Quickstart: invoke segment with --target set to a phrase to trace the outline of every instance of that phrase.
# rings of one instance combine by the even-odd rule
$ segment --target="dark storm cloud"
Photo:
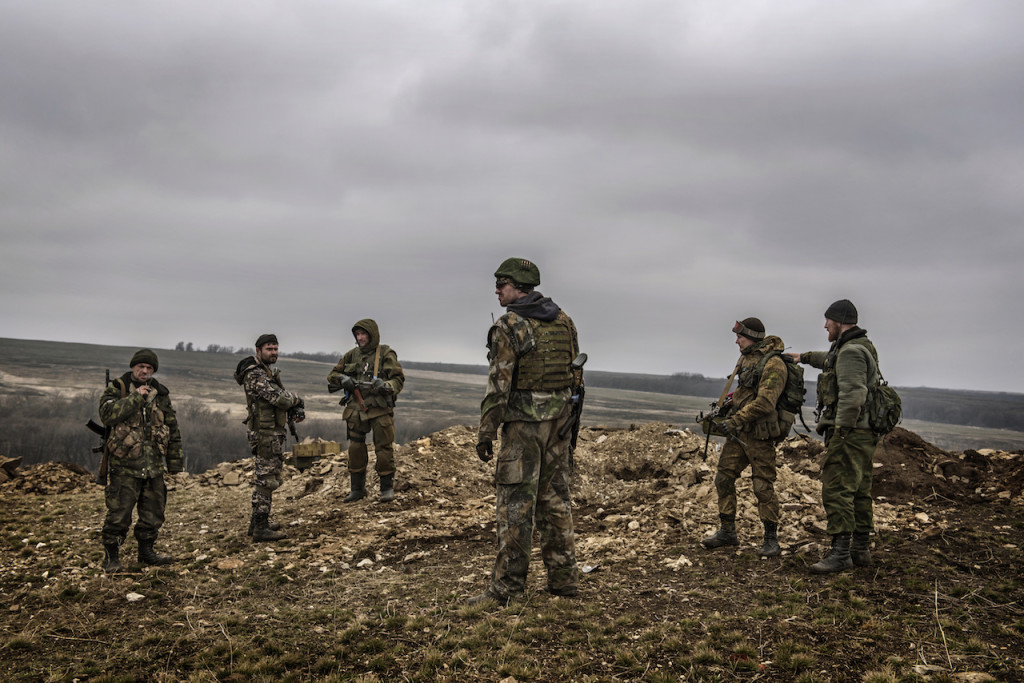
[[[725,375],[735,360],[731,321],[756,314],[797,349],[824,348],[821,312],[835,298],[854,298],[894,383],[1021,390],[1024,376],[996,358],[993,331],[1022,332],[1012,317],[1021,288],[1024,83],[1024,51],[1016,34],[1024,9],[1006,2],[718,3],[396,2],[42,3],[0,4],[0,176],[4,336],[166,346],[179,340],[245,346],[269,323],[288,350],[342,350],[351,345],[351,322],[376,317],[388,342],[410,359],[483,363],[483,337],[496,307],[491,272],[506,255],[532,257],[542,268],[542,288],[575,317],[595,369]],[[140,327],[138,302],[159,302],[159,314]],[[105,316],[84,315],[97,302]]]

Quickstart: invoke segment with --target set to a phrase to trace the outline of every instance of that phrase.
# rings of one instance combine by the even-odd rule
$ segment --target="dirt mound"
[[[88,489],[99,485],[94,482],[94,475],[85,468],[75,464],[66,462],[51,462],[34,465],[21,469],[5,470],[10,477],[0,485],[0,492],[12,492],[26,494],[45,495],[58,494]]]

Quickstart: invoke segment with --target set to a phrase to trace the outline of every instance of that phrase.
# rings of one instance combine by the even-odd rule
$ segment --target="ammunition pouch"
[[[797,419],[797,414],[786,410],[778,409],[778,417],[779,433],[777,438],[784,439],[788,436],[791,430],[794,426]]]

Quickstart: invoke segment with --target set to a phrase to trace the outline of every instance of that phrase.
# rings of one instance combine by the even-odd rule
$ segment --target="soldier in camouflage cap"
[[[157,355],[151,349],[141,349],[130,360],[130,371],[110,383],[100,397],[99,414],[102,421],[110,430],[105,446],[108,457],[108,481],[105,491],[106,515],[102,531],[102,539],[105,552],[104,568],[108,573],[120,570],[119,550],[131,525],[133,509],[138,508],[138,519],[134,529],[140,562],[152,565],[168,564],[174,561],[172,557],[154,552],[154,545],[165,518],[167,492],[163,472],[175,473],[183,471],[184,459],[181,437],[168,389],[152,377],[158,366]]]
[[[732,395],[731,409],[727,412],[724,427],[729,436],[721,451],[715,481],[718,498],[720,528],[701,542],[708,549],[738,545],[736,525],[737,500],[735,482],[746,468],[750,466],[752,483],[764,532],[763,542],[758,554],[763,557],[773,557],[782,554],[777,538],[780,507],[774,488],[777,475],[775,444],[787,435],[793,422],[793,414],[783,415],[777,404],[786,384],[788,371],[781,354],[786,346],[778,336],[767,335],[763,323],[757,318],[751,317],[736,322],[732,329],[741,354],[736,367],[737,386]]]
[[[468,599],[471,604],[494,601],[502,604],[524,595],[535,519],[541,534],[542,556],[547,572],[547,591],[559,596],[576,596],[578,578],[569,486],[569,440],[559,436],[559,431],[570,419],[572,386],[582,386],[582,371],[572,371],[570,364],[580,351],[574,322],[550,299],[533,290],[540,281],[538,266],[525,259],[515,258],[504,261],[496,272],[496,295],[507,311],[490,329],[487,339],[489,370],[487,391],[482,403],[476,452],[481,461],[490,462],[500,427],[501,437],[495,472],[498,549],[490,585],[483,593]]]
[[[285,390],[278,370],[271,369],[279,357],[279,343],[275,334],[263,334],[256,340],[256,355],[247,357],[238,363],[234,376],[236,381],[245,389],[248,413],[246,421],[250,449],[255,458],[255,478],[252,497],[252,511],[248,534],[257,542],[281,540],[286,535],[279,531],[280,525],[269,520],[273,491],[282,484],[283,456],[288,421],[301,422],[304,417],[302,400],[297,394]]]

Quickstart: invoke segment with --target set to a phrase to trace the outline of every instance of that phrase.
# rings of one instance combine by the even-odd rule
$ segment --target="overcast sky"
[[[895,385],[1024,392],[1024,373],[1015,347],[1024,334],[1024,77],[1024,4],[1014,0],[861,0],[845,2],[741,0],[180,0],[168,1],[0,0],[0,336],[164,348],[180,341],[238,347],[274,330],[284,351],[343,351],[354,345],[349,328],[364,316],[378,320],[384,340],[405,360],[484,364],[486,327],[502,311],[494,294],[493,270],[509,255],[537,262],[544,292],[575,318],[591,369],[657,373],[691,372],[725,377],[736,360],[732,321],[756,315],[794,350],[827,349],[822,313],[834,299],[850,298],[879,350],[883,373]]]

